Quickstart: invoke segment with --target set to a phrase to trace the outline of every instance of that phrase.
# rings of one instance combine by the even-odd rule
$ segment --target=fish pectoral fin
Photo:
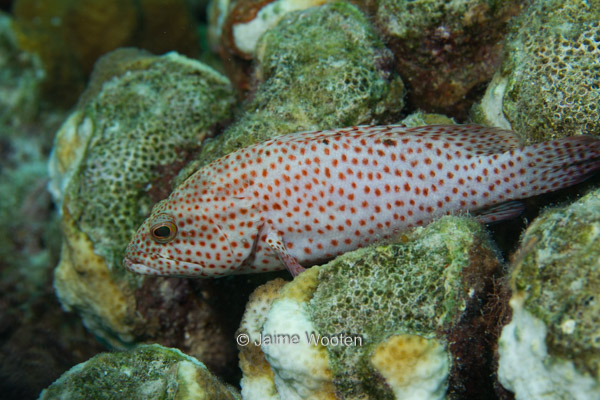
[[[294,257],[289,254],[281,237],[275,230],[270,230],[267,235],[266,241],[267,243],[275,253],[279,259],[285,266],[290,273],[295,277],[305,270],[297,261]]]
[[[519,201],[510,201],[473,211],[473,215],[480,223],[490,223],[512,218],[517,216],[522,213],[525,208],[524,204]]]

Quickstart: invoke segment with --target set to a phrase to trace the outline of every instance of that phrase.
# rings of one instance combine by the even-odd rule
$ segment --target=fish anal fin
[[[474,216],[480,223],[491,223],[513,218],[517,217],[519,215],[524,211],[525,207],[523,203],[519,201],[510,201],[473,211]]]

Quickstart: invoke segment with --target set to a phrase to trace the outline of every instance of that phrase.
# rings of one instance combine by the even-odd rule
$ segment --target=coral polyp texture
[[[500,265],[482,228],[474,220],[458,217],[445,217],[424,228],[418,228],[398,238],[397,243],[379,245],[344,254],[328,264],[309,269],[283,287],[279,284],[257,291],[249,303],[239,332],[248,335],[249,345],[242,348],[242,395],[248,399],[258,399],[266,392],[274,399],[327,398],[401,398],[440,399],[462,396],[483,397],[493,392],[488,380],[490,352],[483,349],[484,338],[496,323],[495,318],[482,311],[493,276],[499,272]],[[472,331],[473,326],[479,326],[480,332]],[[262,362],[248,362],[265,359],[268,367]]]
[[[514,22],[506,46],[506,53],[501,67],[491,83],[481,104],[475,108],[474,118],[480,122],[513,129],[531,143],[579,134],[598,135],[600,128],[600,13],[600,0],[585,2],[575,0],[569,1],[535,1],[524,14]]]
[[[266,31],[274,27],[287,14],[294,11],[301,10],[331,2],[331,0],[215,0],[208,5],[208,20],[207,39],[211,48],[218,53],[223,61],[223,65],[234,86],[245,94],[251,89],[252,81],[250,76],[252,68],[251,61],[255,56],[259,39]]]
[[[115,399],[116,392],[121,399],[148,399],[181,400],[208,399],[237,400],[241,399],[239,393],[232,387],[221,382],[198,360],[182,353],[178,350],[157,345],[141,345],[130,351],[126,352],[102,353],[81,364],[74,366],[40,394],[38,400],[65,399]]]
[[[532,222],[523,236],[521,248],[516,254],[511,273],[511,284],[513,293],[510,303],[513,310],[513,320],[503,329],[499,346],[499,381],[507,388],[514,392],[518,400],[559,399],[585,399],[600,398],[600,304],[598,289],[600,285],[600,191],[596,190],[569,206],[549,210]]]

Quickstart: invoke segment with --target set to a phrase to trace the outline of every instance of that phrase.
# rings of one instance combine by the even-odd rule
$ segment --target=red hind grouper
[[[410,227],[426,224],[436,218],[462,210],[474,212],[483,223],[518,215],[522,208],[515,200],[551,191],[580,182],[600,167],[600,138],[579,136],[523,147],[511,131],[475,126],[450,125],[409,128],[401,126],[366,126],[286,135],[233,152],[202,168],[190,177],[167,198],[156,205],[127,248],[124,264],[128,269],[142,274],[212,277],[234,274],[279,270],[287,267],[294,275],[303,270],[301,266],[321,261],[394,235]]]

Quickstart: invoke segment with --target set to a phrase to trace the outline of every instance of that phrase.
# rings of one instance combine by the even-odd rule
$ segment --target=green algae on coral
[[[269,30],[260,38],[257,48],[255,77],[259,83],[252,98],[244,106],[245,113],[220,136],[205,143],[199,161],[186,169],[187,175],[201,166],[234,150],[281,135],[299,131],[325,129],[378,122],[388,115],[395,115],[402,109],[404,88],[401,80],[385,67],[391,63],[391,55],[370,26],[366,17],[355,7],[345,3],[335,3],[300,11],[288,13],[277,25]]]
[[[214,47],[219,47],[219,42],[225,43],[225,48],[228,52],[246,59],[251,59],[254,55],[259,38],[263,33],[274,26],[289,12],[306,9],[314,6],[318,6],[333,0],[273,0],[269,1],[237,0],[232,2],[230,7],[225,7],[224,1],[216,1],[211,10],[213,17],[211,22],[215,25],[212,29],[211,38]],[[227,9],[225,20],[213,14],[219,13],[220,9]]]
[[[550,356],[573,361],[578,368],[596,378],[600,376],[600,300],[598,290],[600,286],[600,190],[596,190],[569,206],[549,210],[533,222],[522,237],[523,245],[519,254],[519,260],[511,274],[511,280],[514,292],[525,296],[524,307],[534,316],[543,321],[547,328],[546,342]]]
[[[204,365],[194,358],[186,355],[175,349],[163,347],[159,345],[140,345],[132,351],[100,354],[81,364],[75,366],[40,394],[39,400],[64,399],[113,399],[117,398],[132,399],[192,400],[197,399],[241,399],[235,389],[222,383],[208,371]]]
[[[600,321],[598,290],[600,283],[600,190],[596,189],[571,205],[548,210],[532,222],[522,237],[521,247],[514,257],[510,278],[513,293],[510,301],[512,320],[503,327],[498,346],[498,380],[504,387],[514,392],[516,400],[569,399],[584,399],[600,398],[600,339],[598,328]]]
[[[258,68],[255,74],[262,83],[259,90],[261,95],[248,104],[248,110],[264,104],[269,112],[285,111],[304,129],[312,128],[304,124],[314,124],[314,128],[325,129],[371,122],[387,114],[398,113],[403,106],[403,85],[399,78],[384,69],[391,60],[391,55],[370,26],[367,18],[357,9],[345,3],[335,3],[288,14],[277,26],[263,34],[257,46],[257,56]],[[292,99],[291,107],[283,107]]]
[[[537,0],[513,24],[506,45],[506,52],[501,68],[488,88],[484,100],[474,110],[475,122],[512,128],[529,143],[540,142],[580,134],[597,135],[600,127],[600,78],[598,62],[600,55],[600,0],[585,2],[577,0],[560,1]]]
[[[365,357],[379,343],[396,334],[408,334],[432,338],[456,325],[475,293],[481,295],[486,274],[493,272],[498,265],[481,226],[473,220],[455,217],[445,217],[424,228],[417,229],[400,243],[359,250],[342,256],[323,267],[319,277],[319,285],[308,305],[316,328],[324,335],[341,333],[358,334],[364,337],[365,347],[328,347],[332,361],[332,370],[342,393],[354,393],[358,390],[374,391],[381,397],[388,392],[377,386],[376,382],[364,378],[372,373]],[[473,249],[480,246],[483,255],[474,258]]]

